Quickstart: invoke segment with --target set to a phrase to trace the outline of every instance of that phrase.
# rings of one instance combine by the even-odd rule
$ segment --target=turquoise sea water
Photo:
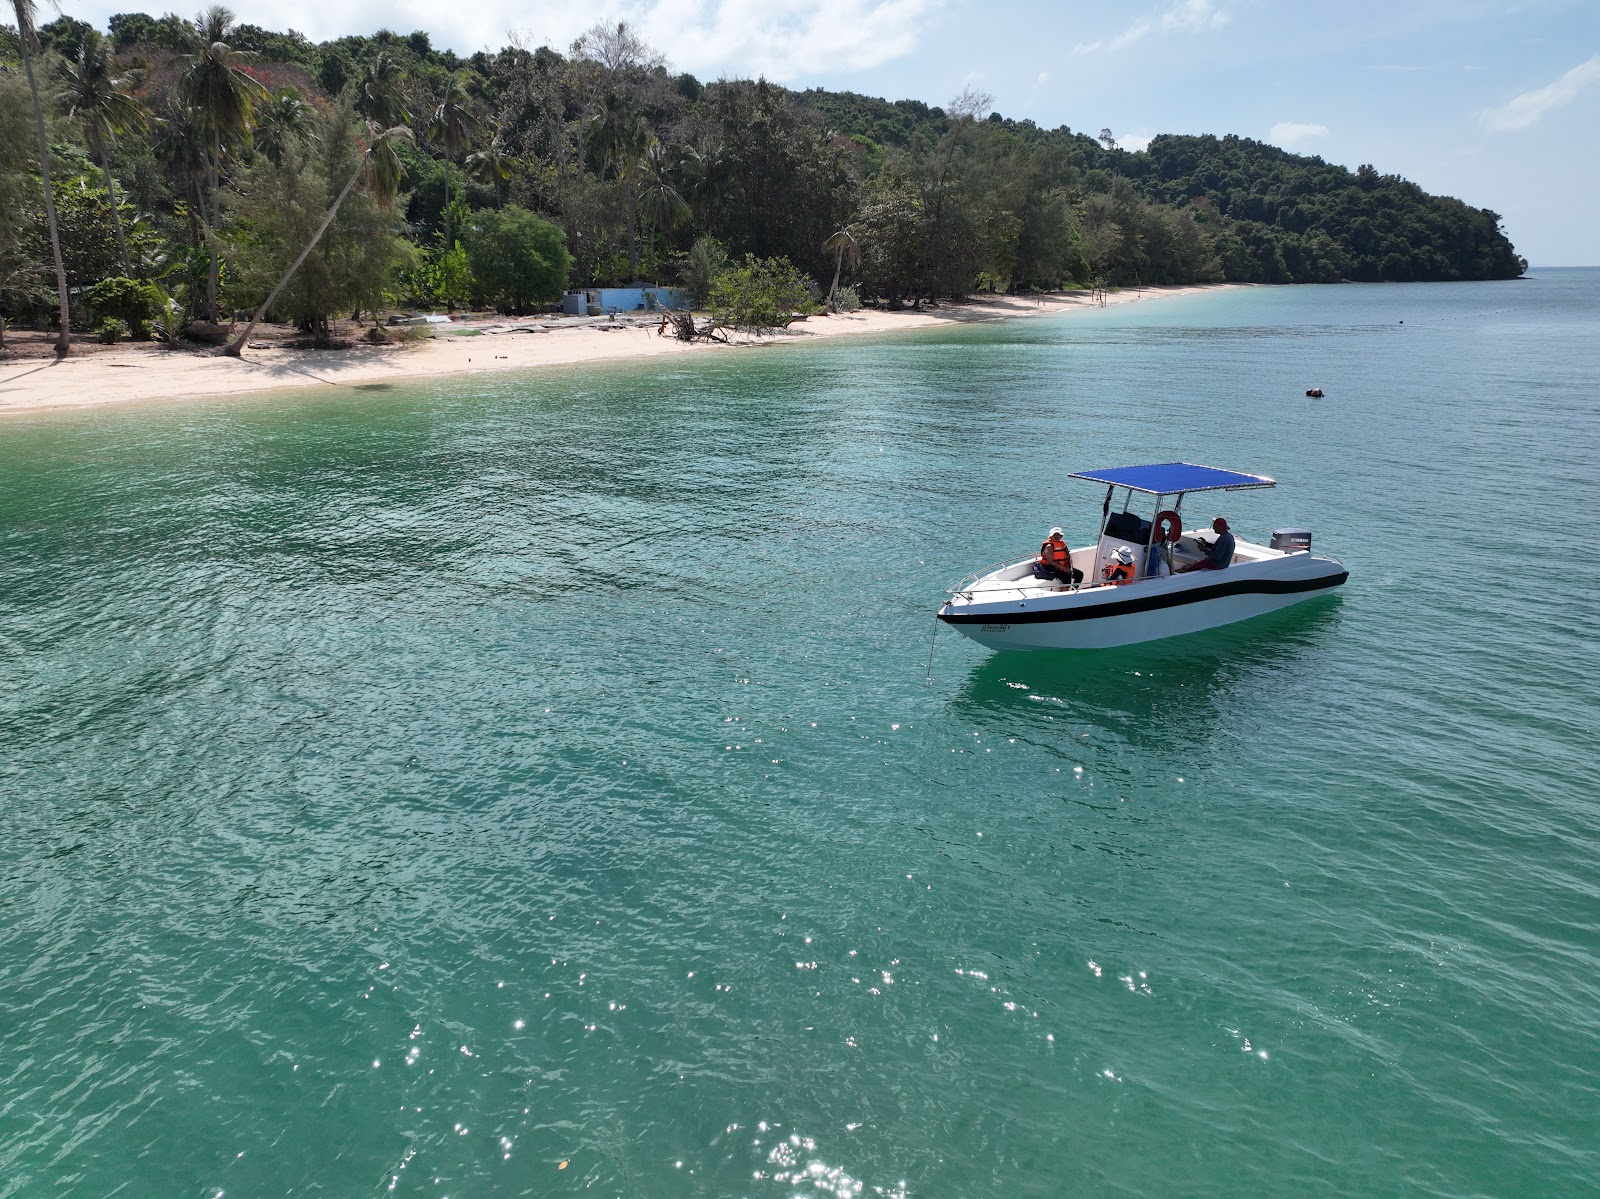
[[[1595,781],[1600,574],[1590,546],[1600,497],[1600,271],[1545,271],[1515,283],[1248,289],[1007,324],[627,366],[28,418],[0,423],[0,1196],[1574,1196],[1596,1193],[1600,1164],[1600,787]],[[1247,538],[1302,523],[1353,571],[1342,594],[1228,630],[1119,652],[993,656],[944,630],[925,685],[934,606],[959,575],[1034,547],[1053,522],[1085,542],[1102,498],[1067,470],[1180,457],[1276,475],[1280,488],[1214,502]]]

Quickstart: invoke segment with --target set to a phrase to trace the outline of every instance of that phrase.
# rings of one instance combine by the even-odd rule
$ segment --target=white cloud
[[[1269,132],[1269,141],[1285,149],[1292,149],[1301,144],[1327,136],[1330,131],[1327,126],[1316,123],[1292,122],[1279,122],[1273,126]]]
[[[759,4],[738,0],[540,0],[535,5],[506,0],[440,5],[434,0],[346,0],[336,5],[306,5],[296,0],[232,0],[241,21],[274,29],[294,28],[319,41],[386,28],[399,32],[427,30],[434,44],[465,54],[506,45],[514,28],[532,45],[547,45],[563,53],[580,34],[596,24],[625,21],[664,55],[672,66],[704,77],[763,75],[783,83],[805,84],[818,74],[834,75],[867,70],[911,54],[948,0],[812,0],[796,5]],[[72,5],[73,14],[101,25],[111,13],[123,11],[187,12],[202,0],[90,0]]]
[[[1117,144],[1123,150],[1131,152],[1141,152],[1147,149],[1155,134],[1143,131],[1137,131],[1123,134],[1117,137]]]
[[[1596,54],[1545,87],[1519,94],[1503,105],[1480,113],[1480,121],[1486,129],[1497,132],[1514,132],[1530,127],[1549,113],[1570,104],[1585,89],[1600,80],[1600,54]]]
[[[1072,53],[1080,55],[1106,51],[1120,51],[1150,36],[1178,33],[1201,33],[1219,29],[1231,21],[1230,15],[1216,8],[1210,0],[1177,0],[1177,2],[1152,15],[1141,18],[1120,33],[1108,39],[1076,44]]]

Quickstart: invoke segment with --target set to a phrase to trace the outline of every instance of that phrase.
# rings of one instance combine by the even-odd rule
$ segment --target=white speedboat
[[[996,650],[1109,648],[1195,632],[1243,620],[1328,593],[1345,582],[1349,573],[1338,560],[1310,553],[1311,531],[1300,528],[1277,529],[1267,546],[1236,539],[1232,559],[1216,569],[1191,569],[1211,556],[1210,528],[1184,529],[1181,510],[1186,494],[1275,487],[1272,478],[1186,463],[1167,463],[1074,473],[1071,477],[1107,485],[1097,544],[1070,550],[1071,569],[1082,574],[1079,584],[1038,577],[1036,556],[963,578],[937,613],[939,619],[979,643]],[[1134,567],[1131,582],[1101,582],[1123,548],[1133,551]],[[1135,493],[1155,499],[1149,520],[1130,509]],[[1125,491],[1122,511],[1111,510],[1118,489]]]

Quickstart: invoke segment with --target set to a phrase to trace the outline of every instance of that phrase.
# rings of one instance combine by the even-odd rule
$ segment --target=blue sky
[[[506,44],[509,32],[562,49],[594,22],[626,20],[664,52],[673,66],[704,78],[761,74],[792,87],[820,86],[941,104],[968,87],[994,95],[993,108],[1009,116],[1098,133],[1103,126],[1132,148],[1161,132],[1241,134],[1352,167],[1364,162],[1500,214],[1518,250],[1536,265],[1600,265],[1600,1],[1538,0],[1493,3],[1476,0],[1335,0],[1323,4],[1273,0],[1117,0],[1113,3],[1058,0],[808,0],[789,5],[757,0],[483,0],[449,5],[430,0],[348,0],[312,7],[292,0],[237,0],[241,20],[276,28],[295,28],[318,40],[380,28],[428,30],[435,44],[465,53]],[[174,5],[61,1],[61,11],[101,25],[111,12],[139,9],[159,14]]]

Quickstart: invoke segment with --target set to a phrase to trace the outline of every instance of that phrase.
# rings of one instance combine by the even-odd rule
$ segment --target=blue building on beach
[[[563,314],[584,315],[592,308],[598,307],[603,314],[688,308],[688,301],[678,287],[640,286],[619,288],[595,288],[564,293],[562,305]]]

